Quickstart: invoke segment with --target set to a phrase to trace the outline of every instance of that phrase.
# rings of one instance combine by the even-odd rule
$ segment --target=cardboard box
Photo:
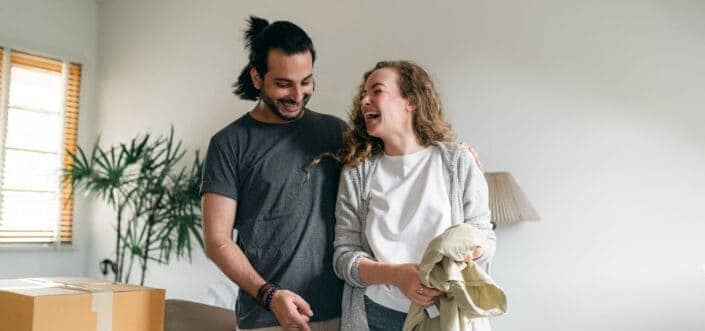
[[[25,279],[0,280],[0,331],[162,331],[164,326],[164,308],[165,290],[84,278],[29,278]]]

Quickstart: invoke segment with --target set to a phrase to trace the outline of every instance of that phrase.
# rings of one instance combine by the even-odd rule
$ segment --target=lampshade
[[[489,189],[489,203],[492,216],[492,223],[496,226],[508,225],[522,221],[537,221],[541,219],[511,174],[507,172],[487,172],[485,175]]]

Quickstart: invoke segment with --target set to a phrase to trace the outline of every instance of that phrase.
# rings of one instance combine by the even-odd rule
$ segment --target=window
[[[71,188],[61,180],[61,170],[70,166],[71,159],[66,150],[76,152],[76,147],[81,65],[0,47],[0,122],[0,244],[70,244],[72,240],[73,201],[70,194]]]

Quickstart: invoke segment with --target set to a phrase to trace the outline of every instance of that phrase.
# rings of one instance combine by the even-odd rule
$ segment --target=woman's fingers
[[[435,297],[439,295],[444,294],[444,292],[421,285],[423,284],[418,284],[418,288],[410,298],[413,302],[420,305],[427,306],[433,303]]]
[[[473,251],[473,260],[476,260],[482,257],[484,253],[484,251],[482,247],[477,245]]]
[[[484,251],[482,247],[480,246],[475,246],[473,249],[472,255],[465,258],[465,262],[469,262],[468,263],[473,260],[476,260],[482,257],[484,253]]]
[[[439,295],[443,294],[445,293],[438,290],[426,287],[424,287],[424,296],[432,298]]]
[[[427,297],[433,298],[434,297],[446,293],[440,290],[427,287],[421,284],[418,284],[419,288],[419,289],[416,290],[416,294],[418,294],[422,296]]]
[[[433,303],[433,298],[420,295],[415,295],[413,299],[411,300],[415,303],[420,305],[425,306],[429,305]]]

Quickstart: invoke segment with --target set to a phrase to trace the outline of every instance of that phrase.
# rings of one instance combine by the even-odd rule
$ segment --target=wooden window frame
[[[5,135],[7,131],[7,117],[9,109],[10,71],[12,66],[26,67],[32,69],[41,69],[61,73],[64,81],[62,107],[60,113],[62,124],[61,132],[62,148],[58,153],[61,169],[66,169],[72,165],[72,159],[66,151],[75,153],[77,149],[80,102],[80,93],[83,68],[79,61],[71,61],[33,52],[10,47],[4,43],[0,43],[0,125],[0,188],[2,186],[5,152]],[[33,239],[31,234],[25,237],[21,236],[18,231],[6,231],[4,236],[0,230],[0,247],[47,246],[63,247],[73,245],[75,240],[74,231],[74,208],[71,185],[59,178],[60,187],[58,189],[59,199],[58,222],[57,227],[50,237],[36,236],[48,239],[39,241]],[[0,208],[2,208],[2,202],[0,196]]]

